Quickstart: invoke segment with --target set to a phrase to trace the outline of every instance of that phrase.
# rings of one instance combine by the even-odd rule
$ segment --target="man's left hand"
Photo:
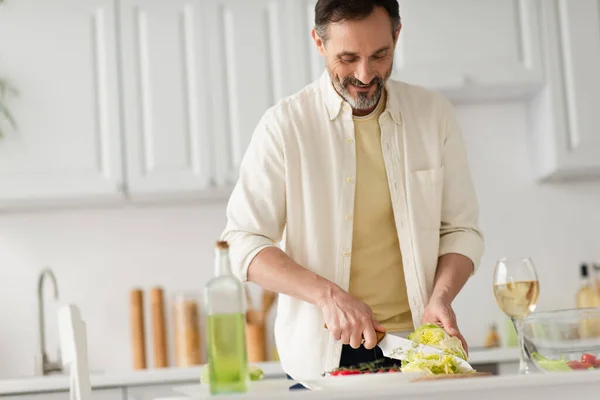
[[[465,351],[468,355],[468,346],[465,339],[460,332],[457,325],[456,316],[452,308],[450,303],[439,298],[432,297],[425,309],[422,320],[422,324],[431,323],[441,326],[449,335],[458,337],[462,343]]]

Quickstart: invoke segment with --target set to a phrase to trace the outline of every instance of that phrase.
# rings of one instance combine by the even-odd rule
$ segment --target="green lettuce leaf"
[[[534,351],[531,355],[532,360],[538,364],[543,370],[551,372],[572,371],[572,368],[568,365],[566,360],[562,359],[558,360],[551,360],[544,357],[540,354]]]
[[[433,347],[443,351],[445,353],[453,355],[467,361],[468,356],[459,338],[451,336],[442,328],[434,324],[424,324],[417,329],[408,336],[409,339],[417,343]]]
[[[435,375],[442,374],[447,375],[461,373],[468,373],[472,371],[462,368],[451,355],[445,354],[425,354],[421,352],[412,351],[407,354],[407,359],[402,361],[402,372],[424,372]]]

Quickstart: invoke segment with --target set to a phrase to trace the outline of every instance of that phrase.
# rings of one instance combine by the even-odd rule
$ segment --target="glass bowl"
[[[600,308],[587,308],[583,309],[572,309],[533,313],[523,319],[523,331],[525,352],[534,365],[539,369],[546,372],[573,371],[579,370],[600,369],[600,343]]]

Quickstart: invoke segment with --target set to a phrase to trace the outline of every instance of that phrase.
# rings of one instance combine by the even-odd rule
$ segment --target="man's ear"
[[[397,44],[402,27],[402,24],[400,23],[394,34],[395,34],[395,38],[394,36],[395,41],[394,45],[398,45]]]
[[[320,38],[315,29],[313,28],[311,32],[311,35],[320,54],[323,56],[325,55],[325,45],[324,41]]]

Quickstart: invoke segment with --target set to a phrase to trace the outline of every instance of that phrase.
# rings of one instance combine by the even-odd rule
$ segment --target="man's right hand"
[[[363,302],[358,300],[342,289],[334,290],[328,298],[319,304],[323,313],[325,324],[335,339],[340,341],[344,344],[348,344],[354,349],[359,348],[364,336],[364,348],[370,349],[376,346],[377,342],[376,331],[385,332],[385,328],[374,319],[372,311],[369,306]]]

